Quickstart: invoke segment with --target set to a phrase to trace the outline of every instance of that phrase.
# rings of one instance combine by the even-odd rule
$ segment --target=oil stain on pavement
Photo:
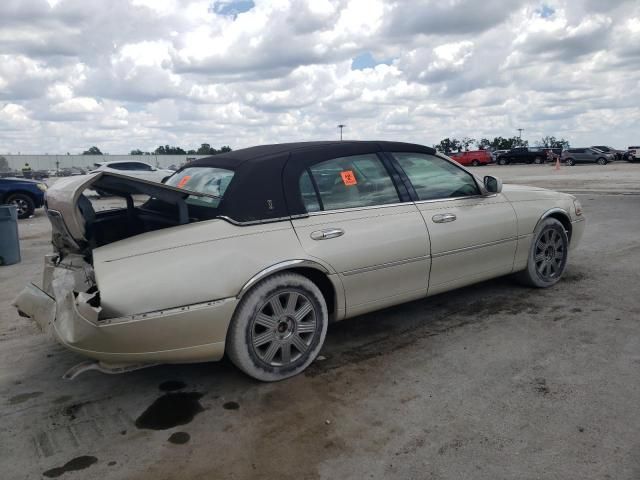
[[[178,392],[176,393],[166,393],[154,401],[138,418],[135,422],[136,427],[140,429],[163,430],[169,429],[179,425],[184,425],[190,423],[196,415],[204,410],[199,401],[203,394],[198,392]]]
[[[168,441],[171,443],[180,445],[189,442],[190,438],[189,434],[185,432],[175,432],[169,437]]]
[[[71,460],[63,465],[64,466],[54,468],[43,472],[43,476],[50,478],[56,478],[68,472],[72,471],[76,471],[85,469],[96,463],[97,463],[98,459],[93,456],[80,456]]]

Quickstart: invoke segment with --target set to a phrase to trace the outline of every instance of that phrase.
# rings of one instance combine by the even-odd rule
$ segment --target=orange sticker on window
[[[343,182],[346,186],[350,186],[358,184],[354,173],[352,170],[347,170],[345,171],[340,172]]]
[[[177,185],[177,188],[184,188],[187,183],[190,179],[191,177],[190,175],[186,175],[181,179]]]

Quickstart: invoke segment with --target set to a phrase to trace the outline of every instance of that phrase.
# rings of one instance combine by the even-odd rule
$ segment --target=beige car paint
[[[326,262],[340,275],[345,290],[347,316],[352,316],[426,295],[429,266],[429,239],[420,214],[413,203],[407,203],[329,212],[318,212],[306,218],[294,219],[292,223],[306,253],[313,258]],[[336,238],[314,240],[314,232],[338,229],[344,233]]]
[[[336,292],[335,319],[341,319],[525,268],[534,228],[543,216],[554,212],[566,212],[573,226],[571,249],[580,241],[585,222],[576,214],[572,196],[542,189],[505,186],[503,192],[470,199],[397,204],[314,214],[308,217],[254,225],[236,225],[219,218],[146,233],[93,249],[93,267],[78,258],[48,265],[44,272],[52,286],[63,277],[74,279],[66,291],[37,292],[35,286],[15,301],[20,310],[51,327],[59,341],[72,350],[102,361],[116,364],[202,361],[219,359],[224,352],[227,328],[246,284],[302,261],[326,273]],[[61,212],[72,234],[83,239],[84,229],[75,201],[95,176],[69,178],[48,190],[48,206]],[[76,295],[72,292],[86,292],[94,277],[101,297],[99,312],[86,303],[90,295]],[[344,235],[316,241],[310,235],[322,229],[344,229]],[[455,213],[456,221],[437,225],[431,220],[438,213]],[[48,304],[55,308],[55,318],[45,309]]]

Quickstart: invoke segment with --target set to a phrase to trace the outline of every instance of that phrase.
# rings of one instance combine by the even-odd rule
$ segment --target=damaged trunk
[[[191,216],[186,200],[189,196],[208,197],[212,196],[152,182],[107,172],[102,172],[88,177],[73,177],[61,179],[47,193],[45,208],[52,224],[52,240],[55,248],[62,258],[71,253],[83,254],[91,263],[91,251],[95,248],[147,232],[189,223],[198,219]],[[88,188],[126,200],[126,207],[97,211],[84,193]],[[137,196],[144,196],[149,199],[142,204],[136,205]]]

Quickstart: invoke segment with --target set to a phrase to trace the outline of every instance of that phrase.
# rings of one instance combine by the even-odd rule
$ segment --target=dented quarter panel
[[[103,309],[103,319],[147,312],[152,305],[154,310],[236,296],[246,282],[258,272],[277,263],[294,258],[307,258],[289,221],[247,226],[237,226],[223,220],[213,220],[147,233],[95,249],[93,253],[95,272]]]

